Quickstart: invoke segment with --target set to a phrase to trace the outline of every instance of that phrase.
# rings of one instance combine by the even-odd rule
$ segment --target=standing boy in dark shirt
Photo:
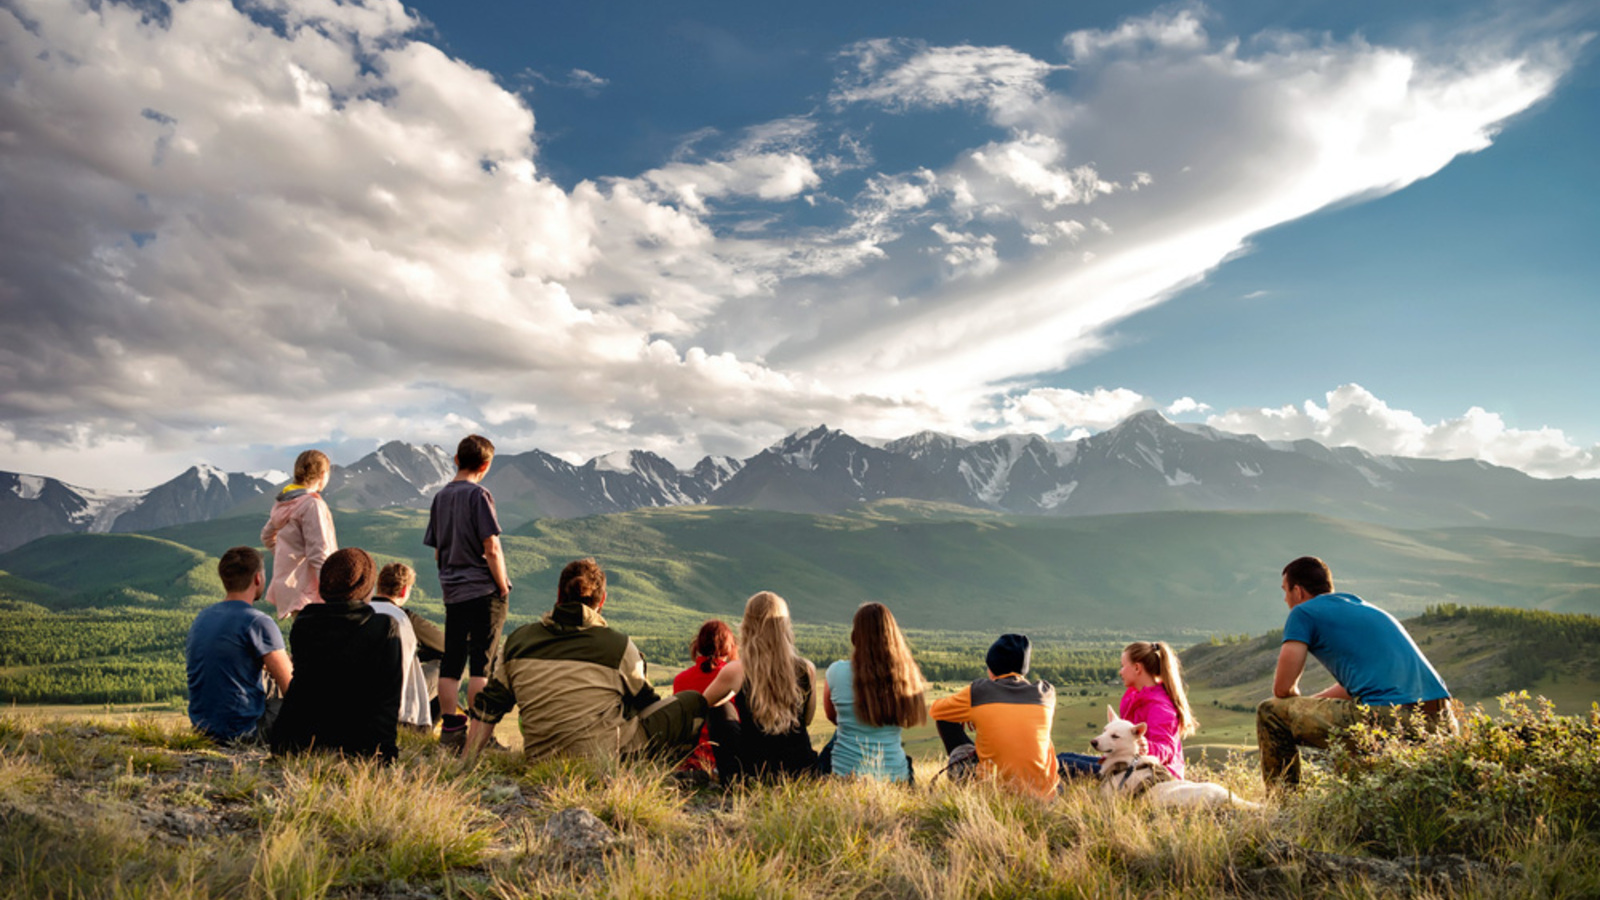
[[[457,475],[433,498],[424,544],[434,548],[445,609],[445,650],[437,689],[442,721],[440,744],[457,752],[466,742],[466,719],[457,711],[462,668],[468,667],[468,706],[485,684],[489,662],[497,648],[507,612],[510,583],[499,536],[501,532],[491,494],[479,484],[491,467],[495,448],[487,438],[471,434],[460,442],[456,455]]]

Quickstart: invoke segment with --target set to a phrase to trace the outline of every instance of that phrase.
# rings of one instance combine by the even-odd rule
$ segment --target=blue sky
[[[234,469],[282,468],[297,448],[322,445],[345,463],[390,437],[451,445],[465,430],[483,431],[506,451],[541,447],[577,460],[618,448],[653,449],[686,466],[704,452],[746,455],[795,428],[822,422],[865,436],[894,437],[925,428],[976,438],[1017,430],[1067,437],[1099,430],[1142,408],[1234,430],[1419,456],[1483,458],[1545,476],[1600,476],[1597,372],[1600,94],[1591,3],[1108,3],[730,4],[343,3],[315,0],[126,5],[5,0],[0,11],[0,399],[0,467],[98,487],[143,488],[198,460]]]

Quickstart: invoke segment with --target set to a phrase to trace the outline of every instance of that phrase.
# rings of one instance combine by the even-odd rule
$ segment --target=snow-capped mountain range
[[[650,507],[704,504],[830,514],[863,502],[891,498],[916,499],[1025,515],[1082,515],[1180,510],[1294,510],[1405,527],[1492,526],[1600,536],[1600,480],[1544,480],[1475,460],[1439,461],[1373,455],[1354,448],[1329,448],[1311,441],[1280,443],[1171,421],[1146,411],[1096,435],[1066,443],[1020,434],[973,442],[929,432],[884,442],[867,442],[824,426],[796,432],[746,460],[709,456],[687,471],[648,451],[617,451],[575,465],[539,450],[498,456],[486,480],[508,529],[534,518],[594,515]],[[284,474],[225,473],[202,464],[145,493],[96,491],[37,476],[0,473],[0,551],[49,534],[89,531],[141,531],[232,515],[264,514]],[[335,510],[426,506],[433,493],[455,473],[450,450],[393,441],[348,466],[336,467],[326,494]]]

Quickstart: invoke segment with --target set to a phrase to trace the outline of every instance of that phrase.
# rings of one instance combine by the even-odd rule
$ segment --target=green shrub
[[[1323,821],[1352,842],[1385,855],[1453,852],[1479,856],[1503,854],[1520,846],[1535,830],[1569,840],[1596,836],[1600,818],[1600,712],[1592,712],[1588,721],[1555,715],[1549,700],[1532,703],[1525,692],[1501,697],[1502,719],[1496,720],[1477,707],[1467,715],[1459,733],[1405,741],[1362,726],[1352,731],[1352,746],[1336,748],[1330,755],[1339,777],[1321,779],[1308,798]]]

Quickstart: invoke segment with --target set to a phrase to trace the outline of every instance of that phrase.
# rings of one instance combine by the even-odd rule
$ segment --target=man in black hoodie
[[[313,749],[335,750],[358,757],[378,756],[387,763],[397,756],[397,732],[402,686],[402,645],[397,621],[373,610],[368,602],[377,582],[377,569],[371,557],[363,550],[348,547],[329,556],[320,573],[319,585],[323,602],[300,609],[290,634],[290,648],[296,676],[287,693],[271,739],[273,751],[278,754]]]

